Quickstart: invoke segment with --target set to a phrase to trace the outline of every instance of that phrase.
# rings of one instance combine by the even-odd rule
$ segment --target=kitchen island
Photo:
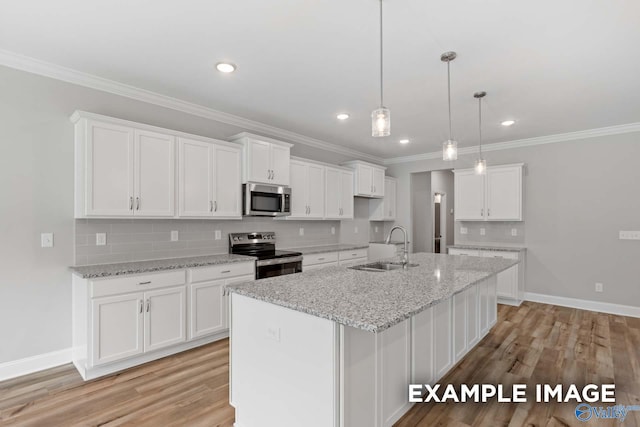
[[[390,426],[409,410],[408,385],[412,383],[435,383],[487,334],[497,320],[496,275],[515,264],[513,260],[419,253],[411,255],[410,262],[419,265],[408,269],[380,272],[362,271],[341,267],[335,267],[241,284],[228,285],[227,290],[231,295],[231,403],[236,409],[236,427],[275,426]]]

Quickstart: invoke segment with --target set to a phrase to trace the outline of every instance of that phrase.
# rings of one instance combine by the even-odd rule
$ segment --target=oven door
[[[260,260],[256,261],[256,279],[260,279],[302,272],[302,256],[295,256],[293,257],[289,257],[272,259]]]
[[[286,187],[271,186],[258,184],[243,184],[243,212],[245,216],[283,216],[290,215],[290,188]]]

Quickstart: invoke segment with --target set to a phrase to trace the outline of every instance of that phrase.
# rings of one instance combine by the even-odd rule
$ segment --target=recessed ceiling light
[[[236,66],[234,64],[221,62],[221,63],[216,64],[216,69],[221,72],[224,73],[231,73],[235,71],[236,70]]]
[[[351,116],[347,113],[340,113],[335,117],[339,120],[346,120]]]
[[[408,139],[403,139],[399,140],[399,143],[404,144],[406,144],[410,142],[410,140]]]
[[[501,121],[501,125],[506,127],[511,126],[515,123],[515,120],[507,120],[502,122]]]

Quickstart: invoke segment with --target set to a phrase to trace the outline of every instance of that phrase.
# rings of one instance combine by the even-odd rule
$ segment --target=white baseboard
[[[4,363],[0,363],[0,381],[9,379],[36,372],[65,364],[71,362],[72,349],[69,348],[61,350]]]
[[[623,305],[598,301],[586,300],[572,298],[525,292],[524,299],[528,301],[549,304],[580,309],[618,315],[633,317],[640,317],[640,307]]]

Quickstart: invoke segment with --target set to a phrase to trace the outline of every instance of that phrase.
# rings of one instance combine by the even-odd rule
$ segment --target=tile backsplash
[[[75,265],[82,265],[133,261],[176,257],[228,253],[228,234],[235,232],[264,231],[274,231],[277,236],[279,248],[287,248],[340,243],[341,221],[311,221],[277,220],[269,218],[249,217],[242,220],[159,219],[78,219],[75,223]],[[96,233],[106,233],[106,246],[96,246]],[[368,242],[369,236],[369,221],[362,229],[361,239]],[[179,241],[170,242],[171,230],[179,231]],[[215,240],[215,230],[221,230],[221,239]],[[300,228],[303,228],[304,235],[300,237]],[[330,233],[333,226],[335,234]]]
[[[455,244],[476,243],[491,243],[514,244],[520,245],[525,243],[525,231],[524,222],[455,222]],[[467,228],[467,234],[461,234],[461,227]],[[511,231],[515,229],[517,235],[513,236]],[[485,232],[483,236],[481,233],[483,227]]]

